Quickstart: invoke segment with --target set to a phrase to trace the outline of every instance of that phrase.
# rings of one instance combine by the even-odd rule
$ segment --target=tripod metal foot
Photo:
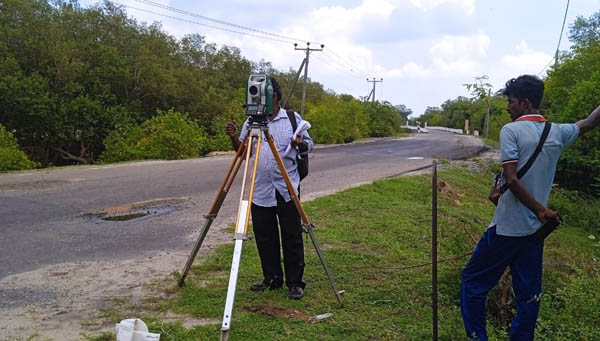
[[[190,255],[182,272],[181,277],[178,282],[178,287],[183,287],[185,284],[185,279],[200,248],[216,215],[205,215],[206,219],[205,224],[202,229],[199,237],[196,242],[191,254]]]
[[[343,297],[344,291],[338,291],[336,285],[334,278],[329,268],[326,260],[321,250],[319,243],[314,234],[313,229],[313,224],[305,224],[304,228],[310,237],[321,263],[325,271],[338,302],[341,307],[343,307]]]

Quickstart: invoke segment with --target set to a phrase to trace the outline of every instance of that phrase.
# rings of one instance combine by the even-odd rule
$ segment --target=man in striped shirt
[[[503,181],[509,189],[500,196],[493,220],[477,245],[470,260],[462,272],[461,295],[461,310],[468,338],[482,341],[487,340],[486,325],[486,300],[488,292],[494,287],[508,266],[511,270],[517,309],[516,315],[511,325],[510,340],[533,340],[535,327],[540,305],[542,273],[542,260],[544,240],[533,235],[547,221],[560,219],[557,214],[546,207],[550,193],[558,159],[562,151],[580,135],[600,125],[600,105],[587,118],[574,124],[552,124],[545,143],[531,167],[521,178],[517,178],[517,170],[524,166],[534,153],[540,140],[546,120],[538,111],[544,88],[543,81],[534,76],[524,75],[507,81],[504,93],[508,98],[507,110],[513,121],[504,126],[500,133],[500,154],[503,165]]]
[[[289,290],[288,297],[292,299],[301,299],[304,295],[305,284],[302,279],[304,270],[304,253],[302,235],[301,219],[288,190],[286,184],[267,142],[264,138],[261,143],[260,153],[251,208],[252,222],[263,273],[263,282],[252,285],[250,289],[257,292],[282,288],[284,276],[281,266],[279,224],[281,232],[281,244],[283,251],[283,258],[285,273],[285,283]],[[302,135],[293,136],[294,132],[286,110],[280,107],[279,102],[282,96],[282,89],[275,79],[271,77],[273,89],[273,113],[268,118],[268,128],[297,195],[300,179],[297,168],[296,153],[307,153],[313,150],[313,142],[306,130]],[[236,151],[246,134],[249,122],[246,120],[239,136],[235,122],[228,123],[226,127],[227,134],[231,137],[233,146]],[[294,112],[298,126],[302,125],[302,118]],[[283,157],[288,144],[292,145],[292,151]]]

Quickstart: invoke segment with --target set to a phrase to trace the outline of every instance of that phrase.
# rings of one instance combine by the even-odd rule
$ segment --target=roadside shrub
[[[373,137],[377,137],[392,136],[399,132],[403,122],[403,118],[400,116],[398,111],[388,102],[376,102],[374,103],[365,103],[366,108],[365,111],[369,120],[369,135]]]
[[[600,319],[600,305],[596,304],[600,301],[600,293],[595,286],[589,283],[598,283],[600,279],[600,273],[596,272],[590,275],[571,264],[572,269],[575,273],[569,276],[565,283],[542,299],[542,306],[536,330],[536,339],[555,340],[600,340],[600,329],[598,323]]]
[[[320,102],[320,104],[310,108],[305,118],[310,122],[312,127],[308,132],[316,143],[346,143],[364,137],[368,135],[368,119],[365,113],[362,103],[356,100],[345,101],[333,95],[329,95]]]
[[[36,168],[40,165],[28,159],[27,155],[21,150],[20,150],[16,140],[11,132],[7,131],[4,126],[0,124],[0,171],[23,170]]]
[[[564,221],[570,225],[581,229],[586,232],[595,234],[600,236],[600,222],[598,218],[600,215],[600,201],[589,196],[580,194],[580,192],[563,188],[554,188],[549,201],[549,208],[560,213]]]
[[[203,130],[186,116],[171,110],[165,113],[159,110],[155,116],[144,122],[141,126],[135,125],[126,125],[110,133],[104,141],[106,149],[101,156],[102,162],[112,162],[149,159],[161,159],[165,160],[182,159],[196,157],[206,154],[209,150],[207,138]]]
[[[209,151],[223,151],[232,149],[232,145],[230,137],[225,132],[225,127],[228,122],[233,121],[237,122],[238,126],[239,134],[241,130],[244,122],[247,118],[245,114],[245,109],[241,106],[245,103],[246,89],[242,88],[237,90],[235,97],[226,105],[222,114],[215,116],[210,123],[207,143]]]

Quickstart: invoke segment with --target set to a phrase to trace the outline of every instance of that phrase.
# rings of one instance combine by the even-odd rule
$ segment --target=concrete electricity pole
[[[373,80],[369,80],[369,78],[367,78],[367,82],[372,82],[373,84],[373,88],[371,93],[372,93],[373,98],[372,102],[375,102],[375,95],[376,83],[378,82],[382,82],[383,80],[383,78],[379,79],[381,80],[376,80],[374,76]],[[370,95],[369,96],[370,98]]]
[[[312,49],[310,48],[310,44],[311,43],[307,42],[307,47],[305,48],[297,48],[297,44],[295,42],[294,44],[295,50],[301,50],[306,52],[306,55],[304,65],[304,81],[302,91],[301,111],[300,114],[303,118],[304,114],[305,103],[306,91],[307,79],[309,60],[309,56],[310,52],[315,51],[323,51],[324,46],[325,45],[321,44],[319,49]]]

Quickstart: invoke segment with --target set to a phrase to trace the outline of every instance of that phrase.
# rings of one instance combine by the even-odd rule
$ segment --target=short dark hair
[[[273,92],[277,94],[278,101],[281,102],[282,98],[282,92],[281,87],[277,81],[274,77],[270,77],[271,83],[273,88]]]
[[[528,99],[530,101],[534,108],[538,109],[542,100],[544,89],[544,82],[536,76],[532,75],[522,75],[517,78],[513,78],[506,82],[505,88],[502,93],[506,96],[511,96],[520,100]]]

